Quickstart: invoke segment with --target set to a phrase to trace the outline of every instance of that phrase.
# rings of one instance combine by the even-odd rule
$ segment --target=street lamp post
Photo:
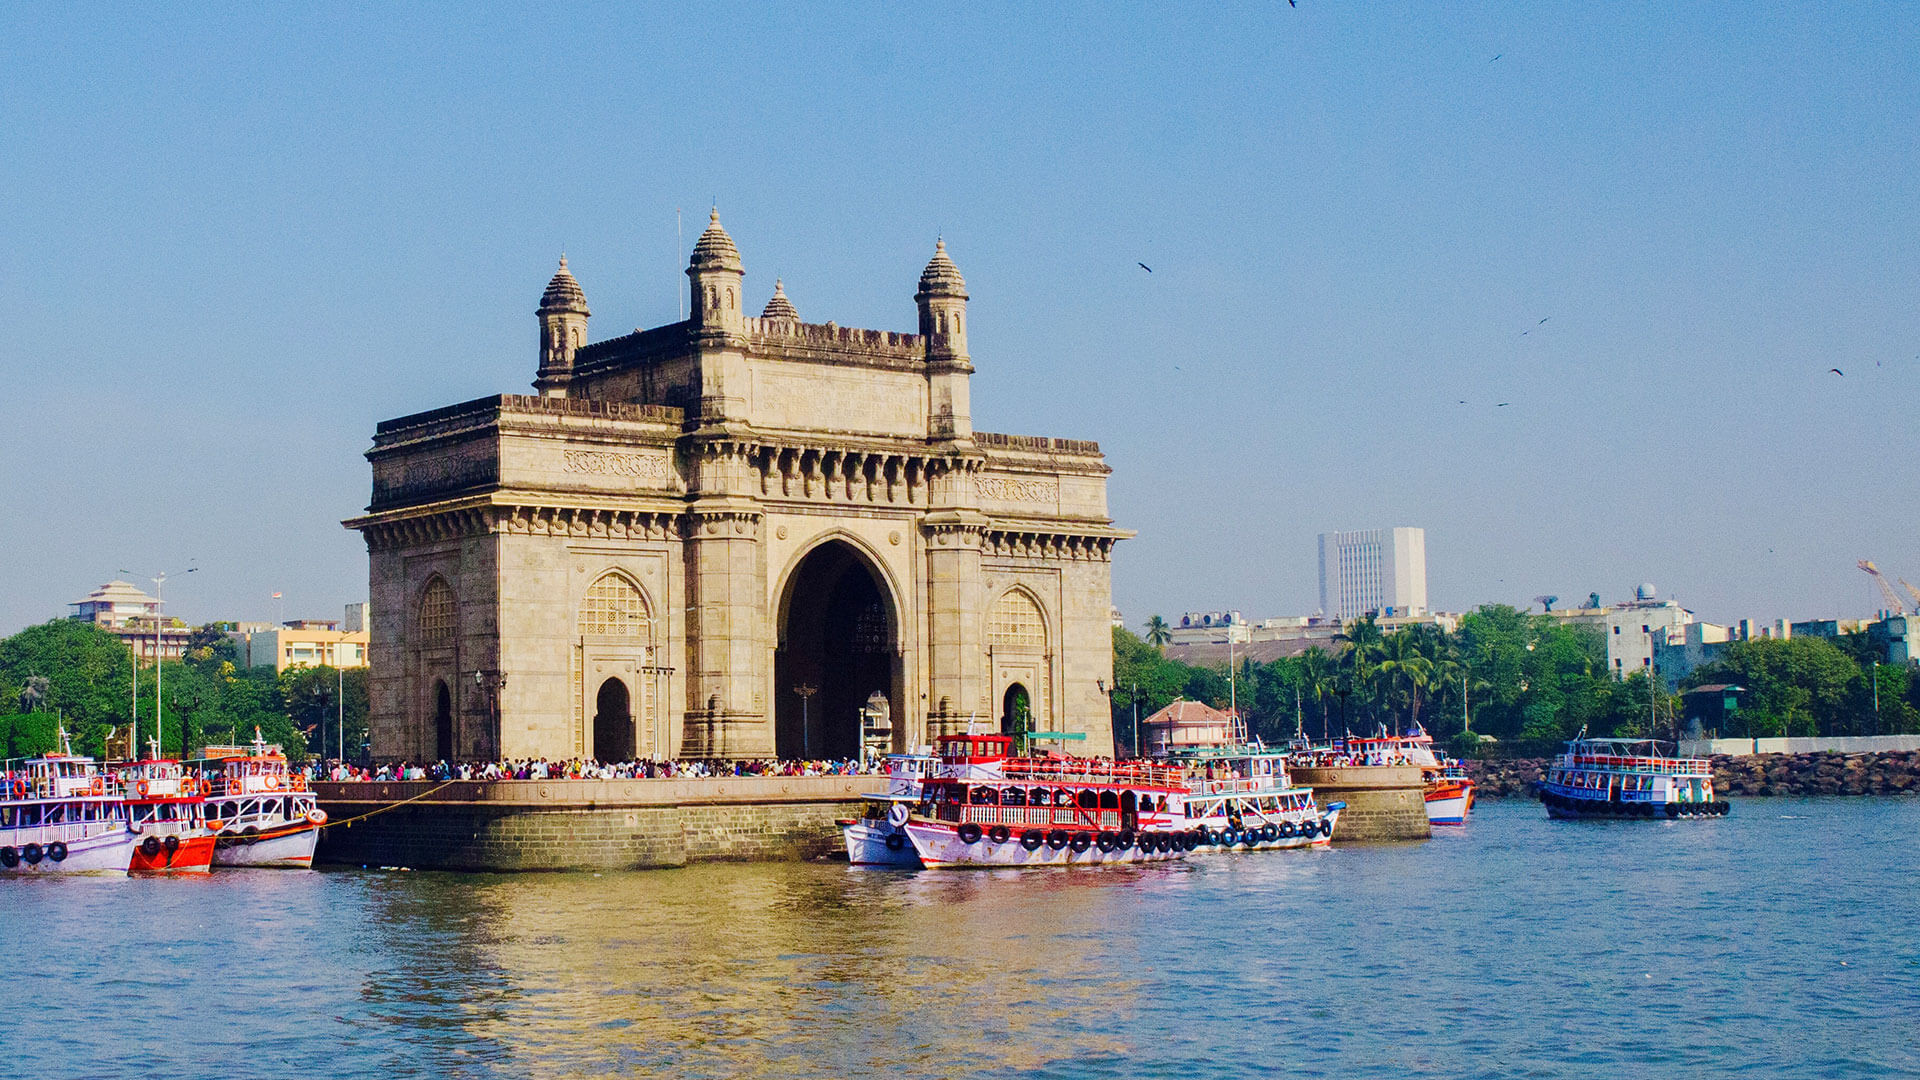
[[[810,700],[818,691],[819,687],[806,683],[794,685],[793,691],[802,701],[803,706],[802,739],[802,760],[810,759]]]
[[[168,575],[164,570],[151,579],[156,584],[154,621],[155,639],[155,758],[164,752],[163,735],[163,705],[162,701],[163,673],[162,634],[163,588]],[[137,729],[132,734],[134,742],[130,749],[133,760],[138,760]],[[191,567],[177,576],[198,572],[196,567]]]

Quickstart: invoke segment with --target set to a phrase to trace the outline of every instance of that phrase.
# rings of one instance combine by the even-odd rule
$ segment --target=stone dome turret
[[[724,269],[741,272],[743,267],[738,251],[733,241],[721,225],[716,208],[711,211],[709,225],[695,242],[689,266],[694,269]]]
[[[542,295],[537,315],[546,315],[560,313],[576,313],[582,315],[590,315],[581,287],[569,271],[567,261],[564,255],[559,259],[559,266]]]
[[[937,240],[935,252],[919,279],[919,289],[916,299],[939,296],[967,299],[964,279],[946,252],[943,238]]]
[[[763,311],[762,319],[780,319],[799,320],[798,312],[784,292],[783,282],[777,278],[775,292]]]

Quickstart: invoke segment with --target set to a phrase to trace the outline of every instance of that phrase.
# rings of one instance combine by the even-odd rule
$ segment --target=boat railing
[[[1711,772],[1711,763],[1705,759],[1685,758],[1670,758],[1620,757],[1606,755],[1573,755],[1571,763],[1572,767],[1603,769],[1614,772],[1706,775]]]
[[[1189,793],[1196,795],[1206,795],[1251,792],[1270,790],[1274,785],[1275,778],[1252,778],[1196,779],[1189,782]],[[1281,787],[1285,787],[1285,777],[1279,778]]]
[[[1117,829],[1121,826],[1121,812],[1111,809],[1092,809],[1073,806],[1051,807],[1026,807],[985,804],[942,803],[936,806],[934,816],[939,820],[951,822],[969,821],[983,825],[1005,824],[1011,827],[1020,826],[1043,827],[1060,826]]]
[[[1181,785],[1185,771],[1180,767],[1137,763],[1125,763],[1086,759],[1007,759],[1004,764],[1004,776],[1009,779],[1075,783]]]

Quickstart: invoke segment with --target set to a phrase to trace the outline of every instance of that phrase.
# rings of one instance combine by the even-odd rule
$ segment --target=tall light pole
[[[802,739],[802,760],[810,758],[810,698],[818,692],[818,687],[808,683],[794,685],[793,692],[801,698],[803,706]]]
[[[163,679],[162,629],[163,587],[168,575],[164,570],[151,579],[156,584],[154,624],[155,634],[155,660],[156,664],[155,683],[156,710],[154,743],[156,759],[164,752],[163,733],[163,703],[162,699]],[[136,740],[131,749],[133,760],[138,761],[137,730],[133,734]],[[198,572],[196,567],[191,567],[177,576]]]
[[[1873,705],[1875,716],[1875,736],[1879,735],[1881,731],[1880,709],[1879,700],[1877,670],[1881,663],[1876,658],[1872,663]]]
[[[344,669],[339,666],[340,657],[338,653],[340,646],[336,645],[336,659],[338,709],[337,720],[337,750],[340,762],[344,765],[345,757],[344,730]]]

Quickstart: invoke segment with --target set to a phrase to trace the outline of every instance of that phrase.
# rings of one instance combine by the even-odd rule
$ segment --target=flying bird
[[[1293,0],[1289,0],[1289,6],[1292,8],[1297,8],[1297,3]]]
[[[1552,317],[1548,316],[1541,319],[1537,325],[1543,325]]]
[[[1142,262],[1137,262],[1137,265],[1150,274],[1153,273],[1153,269]]]
[[[1830,368],[1829,370],[1830,372],[1839,376],[1844,377],[1844,372],[1837,368]]]
[[[1511,403],[1505,402],[1497,403],[1496,407],[1506,407]]]
[[[1501,58],[1505,54],[1497,54],[1489,60],[1489,64]]]

